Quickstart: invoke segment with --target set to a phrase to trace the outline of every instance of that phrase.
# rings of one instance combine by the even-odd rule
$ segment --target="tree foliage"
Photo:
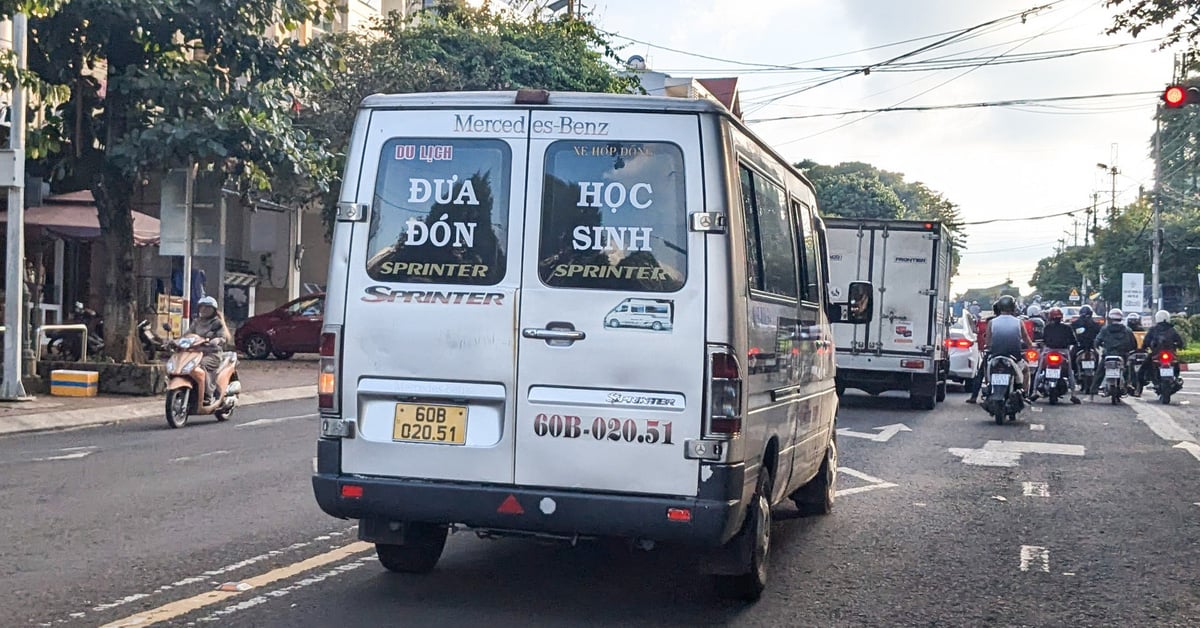
[[[1167,34],[1160,45],[1160,49],[1182,42],[1193,48],[1200,42],[1200,1],[1194,0],[1106,0],[1106,6],[1118,10],[1108,34],[1127,32],[1136,37],[1148,28],[1163,26],[1167,28]]]
[[[396,14],[372,21],[356,32],[331,36],[328,42],[334,54],[329,81],[315,84],[310,108],[304,116],[305,126],[340,148],[347,145],[355,113],[363,97],[378,93],[514,90],[524,88],[587,92],[631,92],[639,86],[636,78],[618,74],[616,50],[605,34],[586,20],[568,17],[546,20],[530,15],[476,8],[456,3],[446,3],[407,20]],[[329,213],[333,205],[331,197],[323,205]],[[331,167],[341,173],[341,158]]]

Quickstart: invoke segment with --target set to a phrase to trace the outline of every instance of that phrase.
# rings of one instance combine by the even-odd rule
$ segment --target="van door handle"
[[[524,338],[552,341],[579,341],[586,338],[585,332],[580,330],[556,329],[526,328],[521,331]]]

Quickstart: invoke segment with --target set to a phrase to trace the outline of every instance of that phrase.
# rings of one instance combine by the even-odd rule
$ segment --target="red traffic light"
[[[1177,85],[1170,85],[1164,92],[1162,97],[1167,106],[1174,108],[1181,107],[1188,103],[1189,90],[1183,86]]]

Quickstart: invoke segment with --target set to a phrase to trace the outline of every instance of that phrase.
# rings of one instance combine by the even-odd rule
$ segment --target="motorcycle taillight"
[[[1174,360],[1174,356],[1171,352],[1167,351],[1162,351],[1159,355],[1159,360],[1161,364],[1165,365],[1169,365],[1173,364]]]

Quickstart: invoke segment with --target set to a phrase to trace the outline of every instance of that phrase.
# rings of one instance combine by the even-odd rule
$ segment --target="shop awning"
[[[101,235],[97,212],[91,192],[85,191],[47,197],[43,205],[26,208],[24,217],[26,227],[36,227],[64,238],[77,239],[95,239]],[[160,219],[132,210],[134,245],[139,246],[158,244],[160,236]],[[7,212],[0,212],[0,222],[7,222]]]

